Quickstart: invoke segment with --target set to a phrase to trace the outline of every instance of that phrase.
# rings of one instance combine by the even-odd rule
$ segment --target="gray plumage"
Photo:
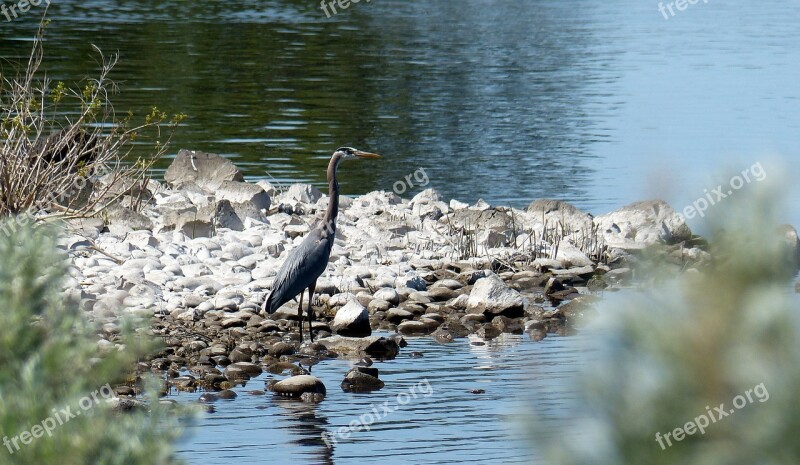
[[[297,248],[291,251],[287,259],[280,268],[273,283],[272,290],[261,309],[270,314],[299,294],[298,318],[300,322],[300,336],[302,341],[303,311],[303,291],[308,288],[308,305],[307,314],[310,338],[313,343],[311,325],[313,316],[311,303],[317,279],[323,274],[326,269],[335,237],[339,200],[339,191],[336,173],[339,162],[343,159],[356,157],[365,158],[379,158],[378,155],[346,147],[336,149],[330,160],[327,172],[329,187],[329,202],[325,215],[320,223],[310,231]]]
[[[284,304],[302,292],[325,271],[333,244],[334,228],[333,235],[328,234],[324,228],[316,227],[306,236],[298,247],[294,250],[280,268],[273,285],[273,289],[265,303],[266,310],[270,315]]]

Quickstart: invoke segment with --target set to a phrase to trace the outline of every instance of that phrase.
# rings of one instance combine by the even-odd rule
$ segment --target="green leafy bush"
[[[578,393],[563,423],[555,419],[559,433],[552,433],[553,422],[538,421],[535,434],[549,464],[635,465],[682,464],[712,465],[743,464],[800,464],[800,443],[795,439],[800,431],[800,319],[797,297],[787,283],[794,273],[795,248],[777,233],[778,194],[753,187],[709,211],[709,230],[714,232],[711,242],[712,264],[661,280],[655,287],[626,291],[607,296],[586,332],[586,366],[574,382]]]
[[[157,390],[150,390],[148,411],[121,413],[114,409],[114,400],[109,385],[125,379],[138,357],[143,357],[155,348],[151,339],[133,333],[131,323],[123,333],[125,350],[99,354],[94,328],[84,317],[76,302],[64,297],[60,282],[68,273],[65,257],[57,252],[57,239],[52,230],[27,226],[16,235],[0,234],[0,440],[0,464],[52,464],[77,465],[100,464],[173,464],[171,443],[179,433],[178,422],[171,406],[158,403]]]

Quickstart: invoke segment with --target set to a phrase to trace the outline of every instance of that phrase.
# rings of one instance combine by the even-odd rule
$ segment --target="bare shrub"
[[[0,216],[36,213],[38,218],[88,216],[104,208],[139,185],[146,185],[151,166],[165,153],[175,129],[185,116],[179,114],[169,120],[165,113],[155,108],[140,122],[135,123],[133,114],[118,116],[109,98],[119,91],[109,75],[119,59],[118,55],[106,56],[94,45],[99,58],[99,75],[70,86],[62,82],[53,83],[40,68],[44,56],[43,39],[46,22],[43,22],[36,35],[27,64],[20,64],[12,77],[0,70]],[[139,139],[150,142],[135,145],[149,147],[151,152],[132,161],[133,141]],[[103,183],[97,182],[102,175]]]

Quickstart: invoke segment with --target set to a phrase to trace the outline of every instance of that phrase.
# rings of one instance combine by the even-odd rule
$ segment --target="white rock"
[[[595,263],[590,259],[577,247],[566,241],[562,241],[559,245],[558,252],[556,258],[558,260],[566,267],[577,267],[590,266]]]
[[[533,202],[527,207],[528,218],[541,225],[546,223],[548,231],[555,229],[560,232],[567,231],[567,234],[576,231],[581,231],[588,234],[591,230],[593,219],[591,215],[583,211],[564,201],[559,200],[541,199]],[[543,231],[536,227],[539,234]]]
[[[258,209],[270,209],[270,198],[266,191],[259,185],[244,182],[228,181],[224,181],[214,193],[217,200],[228,200],[233,204],[250,203]]]
[[[268,180],[263,179],[256,182],[256,184],[260,187],[271,197],[275,196],[277,194],[277,190],[276,189]]]
[[[447,302],[446,306],[458,310],[464,310],[467,308],[469,297],[467,294],[462,294]]]
[[[222,248],[222,256],[230,260],[238,260],[244,257],[254,254],[253,248],[247,246],[239,243],[229,243]]]
[[[552,269],[562,269],[563,265],[561,261],[553,259],[540,257],[540,258],[535,259],[532,263],[533,266],[538,269],[544,271]]]
[[[181,266],[181,270],[184,277],[196,277],[214,274],[210,268],[202,263],[195,263]]]
[[[400,299],[398,292],[392,288],[383,288],[376,291],[373,296],[374,298],[386,301],[393,305],[397,305],[399,303]]]
[[[417,276],[413,275],[407,275],[402,277],[398,277],[395,281],[395,287],[398,288],[403,287],[407,287],[419,291],[423,291],[427,290],[427,283],[421,278]]]
[[[273,385],[272,389],[275,393],[286,396],[295,397],[299,397],[305,393],[314,393],[323,396],[327,393],[323,382],[316,377],[309,375],[296,375],[280,381]]]
[[[414,196],[410,202],[410,206],[412,207],[417,204],[427,204],[441,201],[440,197],[437,191],[431,187],[420,192]]]
[[[477,203],[469,208],[480,211],[484,211],[490,209],[491,209],[491,205],[486,202],[481,198],[476,202]]]
[[[343,306],[350,302],[355,300],[356,296],[348,291],[343,293],[339,293],[332,296],[330,298],[328,301],[328,307],[333,308]]]
[[[280,199],[285,202],[294,203],[298,202],[310,204],[315,203],[322,197],[321,191],[315,187],[309,184],[293,184],[287,191],[280,196]]]
[[[606,244],[610,247],[625,249],[638,249],[654,244],[664,242],[670,244],[690,239],[692,233],[682,217],[675,212],[666,202],[658,200],[633,203],[613,212],[596,217],[593,222],[598,226]]]
[[[369,319],[369,314],[366,308],[357,301],[352,300],[338,310],[330,327],[338,334],[343,336],[358,337],[365,337],[371,334]]]
[[[522,296],[515,290],[507,286],[497,275],[492,275],[488,277],[480,279],[476,282],[471,292],[467,302],[467,309],[468,313],[487,313],[495,315],[501,314],[511,317],[518,317],[524,315],[524,302]]]
[[[147,247],[158,247],[159,242],[153,235],[151,231],[145,230],[140,230],[134,231],[128,233],[125,240],[130,243],[141,249]]]

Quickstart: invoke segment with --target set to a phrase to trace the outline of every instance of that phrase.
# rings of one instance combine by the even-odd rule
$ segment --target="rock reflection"
[[[318,411],[318,405],[295,400],[288,400],[275,397],[272,403],[279,408],[277,414],[285,420],[285,426],[290,433],[290,443],[310,449],[306,454],[314,458],[314,463],[325,464],[334,464],[333,457],[333,447],[329,447],[323,439],[323,435],[327,432],[329,423],[327,417]]]

